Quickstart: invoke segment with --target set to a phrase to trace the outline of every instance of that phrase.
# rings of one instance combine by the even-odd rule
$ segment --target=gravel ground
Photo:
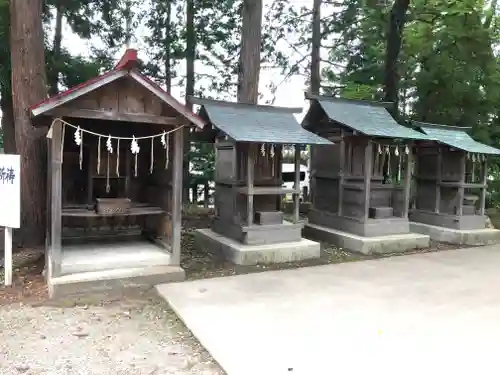
[[[186,272],[186,277],[188,280],[235,275],[274,270],[280,270],[348,262],[375,259],[393,256],[401,256],[418,253],[452,250],[463,247],[431,241],[430,247],[423,249],[416,249],[405,252],[367,255],[348,251],[325,242],[321,243],[321,255],[319,259],[314,259],[294,262],[265,265],[261,264],[250,266],[235,265],[227,261],[222,254],[212,254],[196,247],[194,241],[194,230],[198,228],[206,228],[210,227],[213,215],[213,212],[201,209],[184,215],[181,260],[181,265]]]
[[[15,304],[0,307],[0,375],[26,374],[35,375],[88,375],[124,375],[128,374],[141,375],[154,375],[173,374],[178,375],[197,374],[216,375],[224,374],[164,303],[155,299],[139,299],[72,307],[49,306],[32,307]]]

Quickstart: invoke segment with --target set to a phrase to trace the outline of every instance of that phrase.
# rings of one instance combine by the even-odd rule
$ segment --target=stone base
[[[390,253],[402,252],[414,249],[429,247],[429,243],[430,239],[428,235],[417,234],[413,233],[392,235],[373,237],[364,237],[314,224],[306,224],[304,230],[304,234],[308,237],[321,241],[327,242],[344,249],[365,254]]]
[[[302,260],[320,258],[320,244],[306,239],[302,239],[298,241],[283,243],[277,243],[261,245],[246,245],[216,233],[210,229],[198,229],[195,233],[196,246],[213,253],[222,253],[230,261],[235,264],[242,265],[270,264],[275,263],[283,263]]]
[[[412,232],[429,235],[431,239],[435,241],[449,243],[459,245],[476,246],[487,245],[491,245],[500,243],[500,230],[489,228],[482,229],[464,230],[455,229],[414,222],[410,222],[410,227]]]
[[[89,294],[95,294],[118,295],[128,288],[138,288],[146,290],[151,288],[158,284],[172,282],[184,281],[185,277],[185,272],[181,267],[175,266],[151,266],[147,267],[129,268],[78,273],[56,277],[48,278],[47,282],[50,298],[62,298],[73,297],[77,298]]]

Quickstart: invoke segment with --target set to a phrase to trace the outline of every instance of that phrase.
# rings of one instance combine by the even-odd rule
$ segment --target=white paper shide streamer
[[[96,169],[97,175],[101,175],[101,137],[106,139],[105,145],[107,153],[107,167],[106,174],[107,182],[106,191],[110,191],[109,181],[110,177],[110,161],[112,154],[116,152],[116,177],[120,176],[120,140],[131,141],[130,148],[131,153],[135,156],[135,161],[134,174],[136,178],[138,174],[138,155],[140,151],[139,140],[151,140],[151,156],[149,172],[152,175],[154,167],[154,140],[159,137],[162,145],[165,151],[165,169],[169,168],[170,146],[170,133],[184,128],[184,126],[180,126],[174,129],[149,136],[137,137],[120,137],[102,134],[83,129],[79,126],[74,125],[58,118],[53,121],[53,125],[57,121],[61,122],[63,126],[62,142],[64,141],[64,133],[66,126],[70,127],[74,129],[74,142],[79,148],[79,166],[81,171],[83,168],[83,133],[97,137],[97,161]],[[61,151],[61,158],[64,148],[64,143],[62,143]],[[116,149],[113,144],[114,140],[116,140]]]
[[[79,165],[81,171],[83,168],[83,134],[79,126],[78,126],[75,132],[74,136],[74,140],[77,146],[79,146]]]
[[[165,156],[165,169],[168,169],[169,161],[169,134],[165,132],[161,135],[161,143],[163,147],[165,150],[166,155]]]
[[[135,157],[135,159],[134,174],[136,178],[138,174],[138,161],[137,159],[140,148],[136,139],[135,136],[134,136],[132,140],[130,148],[133,155],[134,153]]]
[[[109,193],[111,189],[110,180],[110,156],[113,152],[112,142],[111,140],[111,136],[109,135],[107,140],[106,143],[106,148],[108,152],[107,157],[107,161],[106,180],[106,192]]]

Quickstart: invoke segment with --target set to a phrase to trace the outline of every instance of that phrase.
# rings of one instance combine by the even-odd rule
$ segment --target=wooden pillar
[[[248,193],[247,196],[247,225],[251,227],[253,223],[254,207],[253,209],[254,203],[253,189],[254,185],[254,171],[255,161],[253,156],[254,144],[249,144],[247,150],[247,170],[246,172]]]
[[[59,121],[55,121],[52,126],[51,153],[51,220],[50,224],[51,236],[50,258],[51,262],[51,277],[55,277],[60,276],[61,272],[62,254],[61,236],[62,226],[62,140],[62,123]]]
[[[409,207],[411,191],[412,174],[413,158],[413,146],[410,142],[407,147],[409,148],[409,152],[406,159],[405,172],[404,182],[403,201],[403,207],[402,218],[408,218]]]
[[[315,158],[314,154],[315,152],[316,146],[311,145],[310,147],[309,156],[309,160],[308,164],[309,170],[309,195],[310,199],[311,207],[315,207],[315,194],[316,190],[315,188],[316,180],[315,173],[316,175],[315,166]]]
[[[464,201],[465,189],[464,184],[465,186],[466,168],[466,161],[467,161],[465,152],[459,151],[461,152],[460,161],[460,186],[458,190],[458,200],[457,215],[462,217],[463,213],[463,205]]]
[[[352,174],[352,169],[353,163],[352,159],[353,153],[352,146],[352,142],[348,142],[347,145],[347,169],[349,174]]]
[[[480,215],[484,216],[485,214],[485,206],[487,190],[488,167],[486,156],[484,156],[484,160],[482,164],[481,177],[481,182],[483,185],[482,189],[481,187],[480,204],[479,211]]]
[[[183,172],[183,145],[184,147],[183,133],[182,129],[179,129],[174,132],[173,143],[174,141],[174,149],[172,175],[172,224],[172,240],[171,244],[172,258],[172,265],[180,265],[181,249],[181,236],[182,214],[182,194]]]
[[[301,145],[297,144],[295,145],[294,166],[295,177],[294,182],[294,191],[293,195],[294,203],[294,211],[293,222],[298,224],[300,213],[300,191],[301,193],[300,184],[300,170],[301,162],[300,164]]]
[[[367,142],[365,147],[364,164],[364,221],[367,221],[369,217],[370,200],[371,188],[372,167],[373,149],[373,144],[370,138]]]
[[[338,193],[338,197],[337,210],[338,216],[342,216],[343,212],[343,195],[344,191],[343,187],[344,183],[345,168],[345,164],[346,145],[344,137],[344,130],[341,130],[341,136],[339,145],[340,149],[339,160]]]
[[[282,178],[282,172],[283,146],[281,145],[277,145],[276,147],[275,156],[274,158],[276,162],[275,169],[275,173],[273,179],[276,184],[276,186],[282,186],[283,183]],[[283,200],[281,195],[277,195],[276,198],[276,210],[279,211],[283,211]]]
[[[94,203],[93,196],[93,184],[94,180],[93,177],[95,172],[94,167],[94,152],[89,148],[87,152],[88,152],[87,161],[87,195],[87,204],[89,209],[91,209]]]
[[[438,146],[437,162],[436,169],[437,167],[435,185],[436,183],[435,190],[435,199],[434,210],[435,214],[440,212],[441,198],[441,192],[442,172],[443,156],[442,147]]]
[[[125,197],[130,198],[131,198],[131,176],[133,172],[132,169],[132,153],[127,150],[126,149],[125,168]],[[177,130],[176,133],[178,132]]]

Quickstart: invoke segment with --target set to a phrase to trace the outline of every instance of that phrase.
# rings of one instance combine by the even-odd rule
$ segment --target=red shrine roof
[[[106,85],[122,77],[129,76],[175,110],[189,121],[198,127],[203,128],[205,124],[204,121],[148,77],[138,71],[137,66],[138,61],[136,49],[127,49],[121,59],[112,70],[66,90],[29,107],[29,111],[33,117],[39,116],[54,108],[58,107],[66,103]]]

